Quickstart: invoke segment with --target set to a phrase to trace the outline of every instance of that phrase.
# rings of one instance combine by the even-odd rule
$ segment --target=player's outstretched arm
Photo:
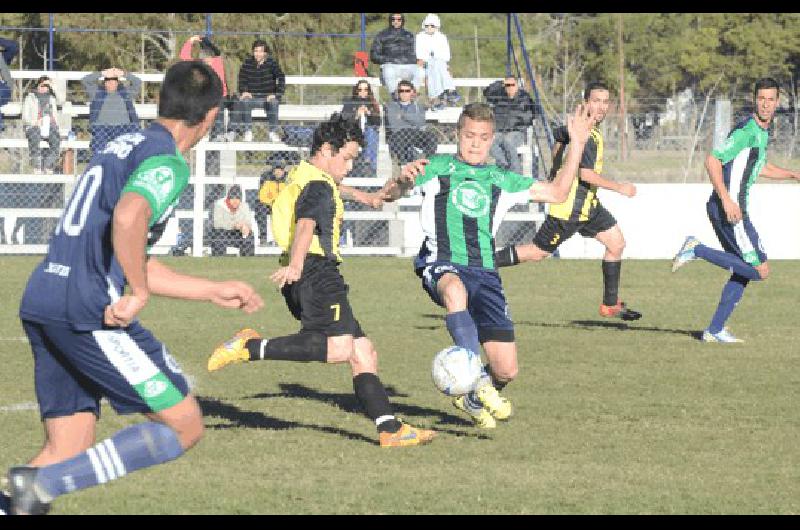
[[[363,204],[375,209],[381,208],[383,204],[383,195],[379,192],[365,192],[356,188],[355,188],[341,184],[338,187],[341,198]]]
[[[551,182],[535,182],[530,189],[531,200],[537,202],[560,203],[567,199],[574,176],[578,170],[583,149],[589,137],[589,133],[594,123],[593,119],[590,115],[588,105],[578,105],[573,114],[567,118],[567,127],[570,140],[570,145],[564,165],[558,172],[556,178]]]
[[[759,175],[774,180],[784,180],[791,179],[800,180],[800,171],[794,171],[779,167],[771,163],[767,162]]]
[[[151,293],[158,295],[188,300],[209,301],[225,308],[241,309],[247,313],[252,313],[263,307],[263,300],[249,284],[237,280],[219,281],[214,281],[204,278],[177,273],[153,257],[147,261],[147,271],[148,283]]]
[[[391,202],[396,200],[403,196],[406,192],[414,187],[417,175],[425,175],[425,166],[429,163],[429,159],[419,159],[411,162],[402,167],[400,175],[397,177],[390,178],[378,193],[381,193],[385,202]]]
[[[301,218],[297,220],[295,228],[295,234],[290,253],[290,264],[280,268],[271,275],[269,278],[281,288],[286,284],[290,284],[300,279],[302,274],[304,261],[310,247],[316,224],[315,219],[305,218]]]
[[[591,169],[581,168],[580,171],[580,179],[592,185],[619,193],[628,197],[633,197],[636,193],[636,188],[634,184],[627,182],[616,182],[603,177]]]

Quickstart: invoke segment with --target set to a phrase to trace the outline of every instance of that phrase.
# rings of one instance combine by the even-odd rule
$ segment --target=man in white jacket
[[[51,85],[51,80],[46,76],[42,76],[38,80],[33,91],[28,93],[23,102],[22,111],[23,129],[28,141],[31,164],[34,174],[42,174],[42,165],[48,174],[53,173],[59,155],[60,139],[57,122],[57,103]],[[40,145],[42,139],[46,139],[48,143],[43,160]]]
[[[446,104],[455,105],[460,102],[461,98],[456,89],[448,68],[448,63],[451,57],[449,44],[446,36],[440,31],[441,23],[438,15],[430,13],[426,16],[422,24],[422,30],[416,35],[415,48],[418,66],[424,69],[427,85],[427,91],[432,110],[441,110]]]

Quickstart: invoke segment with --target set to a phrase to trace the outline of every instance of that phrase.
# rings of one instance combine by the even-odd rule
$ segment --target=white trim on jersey
[[[121,330],[98,330],[91,332],[97,344],[106,357],[131,386],[143,383],[160,373],[159,369],[133,339],[125,331]]]
[[[744,174],[750,154],[751,148],[747,148],[742,150],[733,160],[729,178],[729,194],[731,199],[738,204],[739,204],[738,196],[740,191]]]

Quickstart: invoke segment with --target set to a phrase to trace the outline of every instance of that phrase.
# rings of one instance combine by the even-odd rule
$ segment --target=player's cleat
[[[11,501],[10,494],[5,491],[0,491],[0,516],[7,515],[11,515]]]
[[[484,429],[492,429],[496,428],[496,420],[485,407],[476,412],[467,407],[465,403],[466,396],[462,395],[453,400],[453,406],[469,415],[477,427]]]
[[[19,466],[10,468],[8,474],[11,502],[10,513],[16,515],[46,515],[50,508],[50,504],[41,500],[40,496],[35,487],[35,479],[38,472],[38,468],[29,466]]]
[[[476,390],[477,396],[484,408],[490,413],[492,417],[498,420],[506,420],[512,415],[512,406],[510,401],[506,398],[500,395],[498,390],[491,384],[485,384]]]
[[[624,302],[618,301],[617,305],[610,306],[602,304],[600,306],[599,312],[601,316],[609,318],[619,318],[625,321],[632,321],[640,319],[643,315],[641,313],[632,309],[628,308]]]
[[[246,327],[235,334],[232,338],[218,346],[209,358],[207,367],[208,371],[215,371],[229,364],[248,361],[251,355],[245,345],[249,339],[261,339],[257,331]]]
[[[727,328],[723,328],[720,332],[716,333],[717,334],[712,333],[707,329],[703,331],[702,340],[703,342],[716,343],[743,343],[744,341],[733,336],[731,332]]]
[[[688,236],[682,245],[680,249],[673,259],[672,270],[673,274],[681,267],[690,261],[697,259],[694,251],[695,247],[701,242],[696,237],[692,236]]]
[[[389,432],[382,432],[379,434],[380,444],[381,447],[402,447],[422,445],[430,443],[436,435],[436,431],[423,429],[411,426],[405,423],[401,423],[401,428],[397,431],[393,433]]]

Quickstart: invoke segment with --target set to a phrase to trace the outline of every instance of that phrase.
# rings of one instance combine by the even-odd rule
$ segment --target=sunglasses
[[[358,93],[359,92],[366,91],[368,92],[369,91],[369,87],[361,87],[357,88]]]
[[[413,92],[413,90],[409,89],[399,89],[398,92],[401,93],[406,93]]]
[[[391,20],[394,21],[401,21],[403,20],[402,17],[392,17]]]
[[[506,87],[513,87],[517,85],[513,83],[512,83],[507,83],[503,85]]]
[[[437,26],[430,24],[426,24],[428,25],[423,26],[427,28],[429,27],[433,28]]]

